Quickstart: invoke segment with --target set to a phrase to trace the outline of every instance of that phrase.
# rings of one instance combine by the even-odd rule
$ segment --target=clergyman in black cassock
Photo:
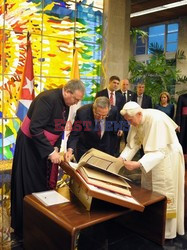
[[[177,126],[178,124],[180,128],[180,132],[178,132],[178,136],[180,144],[182,145],[184,155],[185,154],[187,154],[187,92],[186,94],[180,95],[177,104],[176,116],[176,120]]]
[[[36,192],[45,191],[55,187],[55,182],[57,178],[55,171],[58,170],[57,165],[60,160],[60,156],[57,151],[60,147],[64,128],[68,115],[70,106],[81,100],[84,94],[84,86],[82,82],[78,80],[70,80],[63,89],[61,88],[52,90],[48,90],[41,93],[34,99],[22,124],[17,136],[15,152],[13,162],[11,184],[11,226],[14,230],[14,234],[22,238],[23,230],[23,196]]]

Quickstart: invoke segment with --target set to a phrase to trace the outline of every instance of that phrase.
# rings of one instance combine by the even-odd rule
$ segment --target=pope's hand
[[[139,168],[141,166],[140,162],[136,161],[124,161],[124,164],[125,168],[126,168],[131,171],[132,170]]]

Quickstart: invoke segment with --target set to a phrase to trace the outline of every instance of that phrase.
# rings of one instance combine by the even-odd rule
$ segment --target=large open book
[[[80,158],[78,165],[80,166],[83,165],[87,164],[86,165],[93,168],[97,168],[98,170],[103,171],[108,173],[109,172],[115,175],[119,176],[119,171],[123,166],[123,162],[119,160],[119,159],[101,151],[94,148],[93,148],[89,150]],[[122,176],[120,177],[124,178],[126,177]]]
[[[130,186],[127,182],[125,177],[118,174],[119,170],[123,167],[123,162],[122,162],[118,159],[112,156],[100,151],[93,148],[92,148],[83,155],[80,160],[76,169],[81,176],[87,183],[103,189],[110,190],[110,191],[124,195],[131,196],[130,187]]]
[[[86,207],[88,209],[90,209],[92,201],[92,198],[96,198],[112,203],[140,211],[144,211],[144,206],[137,201],[131,194],[131,187],[125,177],[122,178],[118,173],[123,166],[123,162],[118,159],[100,151],[95,149],[91,149],[82,156],[78,164],[72,163],[62,162],[61,167],[71,176],[70,187],[73,192]]]
[[[77,169],[78,173],[82,176],[87,183],[103,189],[109,190],[113,192],[119,193],[123,195],[126,195],[131,196],[130,187],[130,186],[124,179],[120,179],[120,177],[107,173],[100,172],[97,170],[87,167],[87,165],[85,166],[79,166]]]

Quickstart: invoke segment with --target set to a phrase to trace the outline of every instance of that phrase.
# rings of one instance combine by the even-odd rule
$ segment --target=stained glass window
[[[0,2],[0,99],[0,159],[12,159],[14,150],[17,133],[20,125],[20,121],[16,115],[17,106],[19,98],[19,93],[25,60],[26,51],[27,31],[31,34],[30,40],[32,45],[35,92],[35,96],[44,90],[62,86],[69,80],[72,64],[74,40],[78,49],[78,57],[81,80],[85,83],[86,89],[86,94],[83,103],[88,103],[92,101],[95,93],[100,83],[101,61],[102,20],[103,18],[103,0],[75,0],[77,1],[45,0],[41,1],[37,0],[5,0]]]

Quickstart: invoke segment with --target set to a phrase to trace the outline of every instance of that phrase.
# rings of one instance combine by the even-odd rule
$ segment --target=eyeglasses
[[[108,114],[104,115],[102,115],[98,113],[94,110],[94,114],[98,117],[101,117],[99,118],[104,119],[108,117]]]

